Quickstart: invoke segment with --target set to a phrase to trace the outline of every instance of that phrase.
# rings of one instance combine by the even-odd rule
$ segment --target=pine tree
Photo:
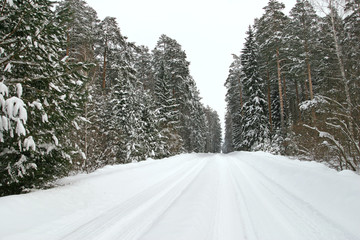
[[[270,0],[265,8],[265,13],[255,24],[255,31],[256,41],[259,46],[259,54],[260,74],[262,79],[266,79],[267,85],[267,90],[269,121],[273,144],[281,145],[287,131],[286,116],[286,111],[285,113],[287,103],[286,98],[286,78],[284,66],[286,59],[286,45],[284,41],[285,32],[284,31],[288,21],[288,17],[282,12],[286,5],[276,0]]]
[[[230,152],[234,151],[242,150],[240,146],[243,140],[243,133],[242,135],[243,127],[243,123],[242,112],[244,99],[242,86],[241,79],[241,66],[240,59],[237,55],[233,55],[234,59],[233,63],[231,64],[228,77],[225,83],[225,87],[227,88],[226,98],[225,99],[227,103],[227,107],[226,126],[227,130],[225,134],[225,152]]]
[[[141,115],[140,124],[141,128],[140,145],[142,148],[142,154],[144,159],[149,157],[154,158],[161,158],[162,156],[166,156],[166,148],[160,133],[159,128],[159,122],[160,118],[154,101],[152,96],[148,91],[139,89],[136,94],[140,103],[141,109]]]
[[[76,131],[76,124],[73,120],[80,114],[85,96],[77,93],[81,93],[85,83],[85,78],[80,75],[83,65],[75,61],[67,62],[62,53],[66,48],[65,28],[60,24],[62,15],[55,14],[52,10],[52,2],[44,0],[36,0],[31,2],[23,1],[14,1],[6,2],[2,9],[3,15],[1,33],[1,58],[0,62],[2,70],[1,77],[1,98],[3,124],[0,130],[2,138],[0,142],[0,153],[2,160],[0,164],[1,194],[16,193],[27,188],[40,185],[47,181],[66,174],[69,169],[74,149],[69,138],[69,132]],[[17,91],[16,98],[14,91],[16,86]],[[4,87],[8,85],[9,93]],[[17,127],[13,126],[15,120]]]
[[[291,87],[293,89],[297,89],[300,82],[303,95],[301,98],[298,90],[297,93],[290,92],[294,98],[298,99],[296,104],[299,105],[299,100],[314,100],[315,88],[319,78],[316,69],[319,69],[319,62],[316,57],[318,54],[320,34],[320,25],[319,27],[320,20],[311,4],[306,0],[298,0],[296,4],[290,12],[291,20],[288,25],[287,35],[288,34],[287,40],[289,45],[289,57],[291,60],[291,67],[289,73],[295,80]],[[311,116],[312,120],[315,124],[316,118],[315,109],[311,109]],[[300,115],[297,108],[291,112],[296,112],[297,118],[293,120],[301,122]]]
[[[189,91],[194,93],[189,102],[191,105],[189,112],[188,119],[189,121],[185,122],[184,127],[188,132],[190,142],[188,147],[186,148],[188,152],[205,152],[206,142],[207,123],[203,105],[201,104],[198,90],[197,90],[194,82],[193,88]]]
[[[83,0],[64,0],[59,3],[56,9],[59,15],[63,15],[65,17],[63,22],[61,24],[65,27],[66,31],[66,56],[71,59],[75,59],[82,62],[94,62],[94,46],[98,32],[98,20],[96,11],[92,8]]]
[[[220,121],[219,117],[217,112],[212,109],[208,106],[204,109],[207,121],[207,130],[206,143],[205,152],[216,153],[220,153],[221,151],[221,145],[222,137]]]
[[[115,83],[111,93],[111,99],[108,104],[110,115],[109,123],[110,137],[109,146],[111,147],[113,163],[128,163],[134,161],[139,161],[141,156],[139,146],[140,143],[138,139],[139,135],[137,131],[141,130],[139,126],[140,115],[139,108],[135,93],[134,79],[128,76],[119,74],[119,78],[114,79]]]
[[[340,169],[345,168],[355,170],[359,164],[360,160],[360,149],[358,143],[359,142],[357,133],[359,129],[356,124],[357,120],[353,117],[355,112],[353,99],[351,94],[349,73],[352,72],[346,69],[352,65],[348,61],[345,41],[346,37],[346,32],[344,28],[344,22],[338,13],[339,9],[334,3],[334,1],[329,1],[329,13],[323,18],[322,25],[322,35],[320,40],[325,51],[321,52],[327,57],[322,59],[325,79],[321,83],[320,97],[318,96],[317,101],[321,107],[319,113],[322,123],[315,126],[306,125],[307,128],[314,132],[317,136],[313,137],[314,141],[327,141],[324,152],[333,155],[337,154],[337,164]],[[302,107],[306,111],[309,104],[305,102]],[[320,157],[325,153],[319,153]]]
[[[162,135],[167,143],[169,151],[169,154],[176,154],[183,150],[183,140],[180,134],[182,125],[180,121],[182,92],[181,86],[183,81],[189,76],[188,67],[189,63],[187,62],[185,53],[181,50],[181,46],[174,40],[163,34],[159,39],[155,48],[153,51],[153,62],[155,73],[155,98],[159,108],[162,122],[161,126],[162,130]]]
[[[344,47],[346,59],[346,70],[348,74],[350,89],[350,93],[352,101],[354,105],[352,115],[355,121],[355,127],[360,125],[360,66],[360,2],[357,0],[347,0],[345,8],[346,16],[344,20],[344,31],[345,29]],[[355,134],[359,139],[360,137],[359,129],[355,130]]]
[[[99,47],[97,48],[98,58],[101,58],[100,71],[101,76],[102,88],[105,91],[106,88],[110,88],[113,84],[113,82],[118,75],[121,67],[121,58],[119,58],[120,52],[126,43],[126,39],[121,33],[115,18],[113,17],[107,17],[99,23],[100,33],[97,39],[98,41]]]
[[[233,130],[231,116],[229,111],[227,109],[225,117],[225,133],[224,142],[222,146],[222,152],[224,153],[228,153],[233,152],[233,140],[232,142],[233,136]]]
[[[92,8],[84,1],[65,0],[60,2],[55,11],[60,15],[64,16],[63,21],[59,23],[66,28],[66,49],[64,49],[63,54],[66,55],[66,61],[70,62],[77,61],[82,62],[86,64],[86,68],[82,70],[82,74],[89,78],[83,92],[77,94],[87,94],[86,104],[84,104],[80,117],[75,121],[79,132],[74,132],[70,134],[71,141],[74,147],[81,153],[78,158],[73,159],[73,164],[74,170],[87,171],[94,170],[93,156],[92,154],[96,148],[94,145],[95,140],[98,140],[93,131],[95,130],[93,126],[91,126],[90,122],[96,122],[97,112],[94,108],[93,100],[96,98],[94,85],[97,72],[97,62],[95,54],[96,36],[99,30],[98,27],[99,20],[98,20],[96,11]]]
[[[164,151],[164,155],[162,157],[173,155],[182,152],[182,147],[183,141],[181,137],[178,133],[179,129],[179,111],[177,110],[178,106],[175,100],[172,96],[172,91],[169,85],[169,79],[168,75],[161,71],[159,75],[155,74],[155,92],[157,107],[159,114],[160,119],[159,120],[160,134],[162,137],[161,141],[165,143]]]
[[[150,94],[154,97],[155,95],[155,87],[154,70],[152,64],[152,56],[149,50],[146,46],[139,46],[135,54],[135,64],[134,66],[136,71],[136,75],[137,79],[141,82],[145,90],[148,90]]]
[[[246,101],[244,104],[242,112],[243,118],[243,140],[240,144],[239,148],[248,150],[257,149],[266,150],[264,145],[267,141],[269,131],[267,123],[267,116],[266,111],[267,107],[267,103],[265,99],[265,94],[263,93],[264,85],[263,81],[260,77],[257,60],[257,47],[251,26],[247,32],[247,37],[245,41],[244,47],[241,53],[242,77],[243,92],[246,97]]]

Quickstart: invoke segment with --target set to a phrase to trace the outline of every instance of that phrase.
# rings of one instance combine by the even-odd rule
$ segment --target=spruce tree
[[[217,112],[212,109],[208,106],[204,109],[207,121],[207,128],[206,145],[205,152],[216,153],[217,153],[221,152],[221,148],[222,136],[221,130],[220,119]]]
[[[277,0],[270,0],[265,8],[265,12],[261,18],[256,21],[255,26],[255,31],[256,41],[259,46],[259,54],[260,74],[262,79],[266,79],[267,87],[267,92],[269,120],[272,141],[274,146],[277,145],[281,146],[287,131],[286,111],[287,102],[285,97],[286,95],[286,69],[284,69],[286,61],[286,52],[285,31],[288,20],[288,17],[283,12],[285,5]]]
[[[155,48],[153,51],[153,64],[155,72],[155,98],[158,106],[162,121],[161,126],[162,135],[167,143],[169,151],[171,155],[181,152],[183,148],[183,140],[180,133],[182,126],[180,119],[182,106],[180,105],[182,100],[181,89],[182,82],[188,77],[188,64],[185,53],[181,50],[181,46],[173,39],[170,38],[163,34],[159,39]]]
[[[92,8],[83,0],[78,1],[72,0],[65,0],[60,2],[55,11],[60,15],[64,16],[60,24],[65,27],[66,35],[66,49],[63,50],[67,62],[82,62],[87,66],[81,71],[89,80],[85,86],[84,91],[77,94],[87,94],[86,103],[81,111],[81,117],[76,119],[76,125],[79,130],[70,134],[71,141],[75,149],[81,153],[78,157],[73,160],[73,168],[77,171],[90,171],[96,165],[93,161],[93,154],[95,149],[94,142],[98,139],[94,132],[94,128],[89,122],[96,122],[97,112],[94,108],[95,104],[92,100],[96,99],[94,85],[97,72],[97,62],[95,52],[96,40],[96,36],[98,32],[98,24],[99,22],[96,11]]]
[[[267,111],[267,103],[265,99],[265,95],[263,91],[264,87],[263,81],[260,77],[259,71],[257,51],[258,47],[257,47],[251,27],[249,27],[245,41],[244,47],[241,53],[242,76],[243,92],[246,97],[242,112],[243,124],[242,128],[243,136],[243,140],[240,144],[241,148],[247,150],[252,150],[257,149],[266,150],[265,145],[267,142],[269,131],[268,127],[266,109]]]
[[[241,150],[241,144],[243,140],[243,133],[242,135],[243,128],[243,124],[242,112],[244,99],[243,92],[243,88],[241,80],[241,66],[240,59],[237,55],[233,55],[234,59],[232,64],[231,64],[228,77],[225,83],[225,87],[227,88],[226,98],[225,98],[227,105],[226,127],[227,129],[231,128],[231,130],[227,130],[225,134],[225,140],[226,152],[229,152]]]
[[[135,54],[135,62],[134,66],[136,71],[136,75],[137,79],[141,82],[145,90],[148,90],[150,94],[154,97],[155,95],[155,87],[154,70],[152,64],[152,56],[149,50],[146,46],[139,46],[136,51]]]
[[[289,92],[291,97],[301,100],[313,100],[316,92],[316,88],[318,84],[319,78],[318,70],[319,66],[319,62],[317,58],[320,47],[319,45],[320,35],[320,20],[310,2],[306,0],[298,0],[296,4],[290,12],[291,20],[288,25],[287,32],[287,41],[289,45],[289,49],[288,56],[291,60],[289,74],[294,80],[291,84],[291,89],[299,88],[299,83],[301,86],[301,90],[302,96],[296,95],[293,90]],[[293,120],[296,122],[301,122],[300,115],[297,108],[291,112],[296,112],[297,118]],[[311,119],[314,124],[316,119],[315,109],[311,109]],[[299,105],[299,100],[296,104]]]
[[[355,107],[353,113],[354,119],[360,119],[360,5],[359,1],[355,0],[347,0],[345,8],[346,16],[344,20],[344,26],[345,34],[344,43],[344,47],[346,59],[346,69],[348,73],[350,88],[350,92],[353,103]],[[360,125],[359,120],[354,124]]]
[[[1,43],[1,99],[2,111],[1,116],[5,123],[0,130],[2,138],[0,142],[0,153],[2,160],[0,164],[1,194],[16,193],[29,187],[38,186],[51,179],[67,174],[74,154],[69,133],[78,129],[74,120],[80,113],[86,96],[82,94],[85,82],[85,78],[81,74],[84,65],[75,61],[67,61],[63,53],[66,48],[66,32],[61,23],[63,15],[56,14],[52,11],[53,3],[46,0],[36,0],[31,2],[25,1],[7,1],[1,10],[3,15],[1,33],[2,38]],[[8,92],[4,86],[8,86]]]

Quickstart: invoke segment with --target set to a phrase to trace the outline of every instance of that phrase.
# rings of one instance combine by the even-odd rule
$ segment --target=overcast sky
[[[161,34],[165,34],[178,42],[186,52],[190,67],[191,74],[194,78],[200,91],[203,103],[210,106],[218,112],[223,126],[225,110],[225,92],[224,83],[227,77],[229,66],[232,61],[232,54],[238,54],[242,48],[247,28],[252,25],[255,18],[260,18],[264,11],[263,7],[267,5],[268,0],[152,0],[85,0],[88,4],[96,10],[100,19],[109,16],[117,18],[122,34],[128,37],[129,41],[135,42],[139,45],[146,45],[152,50]],[[286,6],[286,14],[295,4],[296,0],[283,0]]]

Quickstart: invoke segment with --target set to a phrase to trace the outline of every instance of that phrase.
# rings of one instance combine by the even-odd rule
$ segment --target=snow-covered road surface
[[[242,153],[223,154],[189,154],[176,156],[165,160],[152,160],[132,164],[107,167],[88,175],[79,175],[61,180],[62,186],[56,188],[23,195],[0,198],[0,239],[7,240],[92,240],[136,240],[296,240],[360,240],[360,176],[348,171],[337,172],[317,163],[311,162],[302,162],[264,153]]]

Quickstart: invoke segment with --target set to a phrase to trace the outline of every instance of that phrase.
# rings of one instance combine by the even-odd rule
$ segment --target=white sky
[[[259,18],[263,13],[263,9],[267,4],[269,0],[152,0],[85,0],[89,5],[96,10],[100,19],[109,16],[117,18],[122,34],[128,37],[129,41],[135,42],[139,45],[146,45],[152,50],[161,34],[165,34],[178,42],[185,51],[190,62],[190,71],[198,86],[203,103],[217,111],[224,127],[225,103],[225,91],[224,85],[232,59],[232,53],[238,54],[242,48],[247,28],[252,25],[255,18]],[[296,0],[282,0],[286,5],[286,14],[295,4]]]

